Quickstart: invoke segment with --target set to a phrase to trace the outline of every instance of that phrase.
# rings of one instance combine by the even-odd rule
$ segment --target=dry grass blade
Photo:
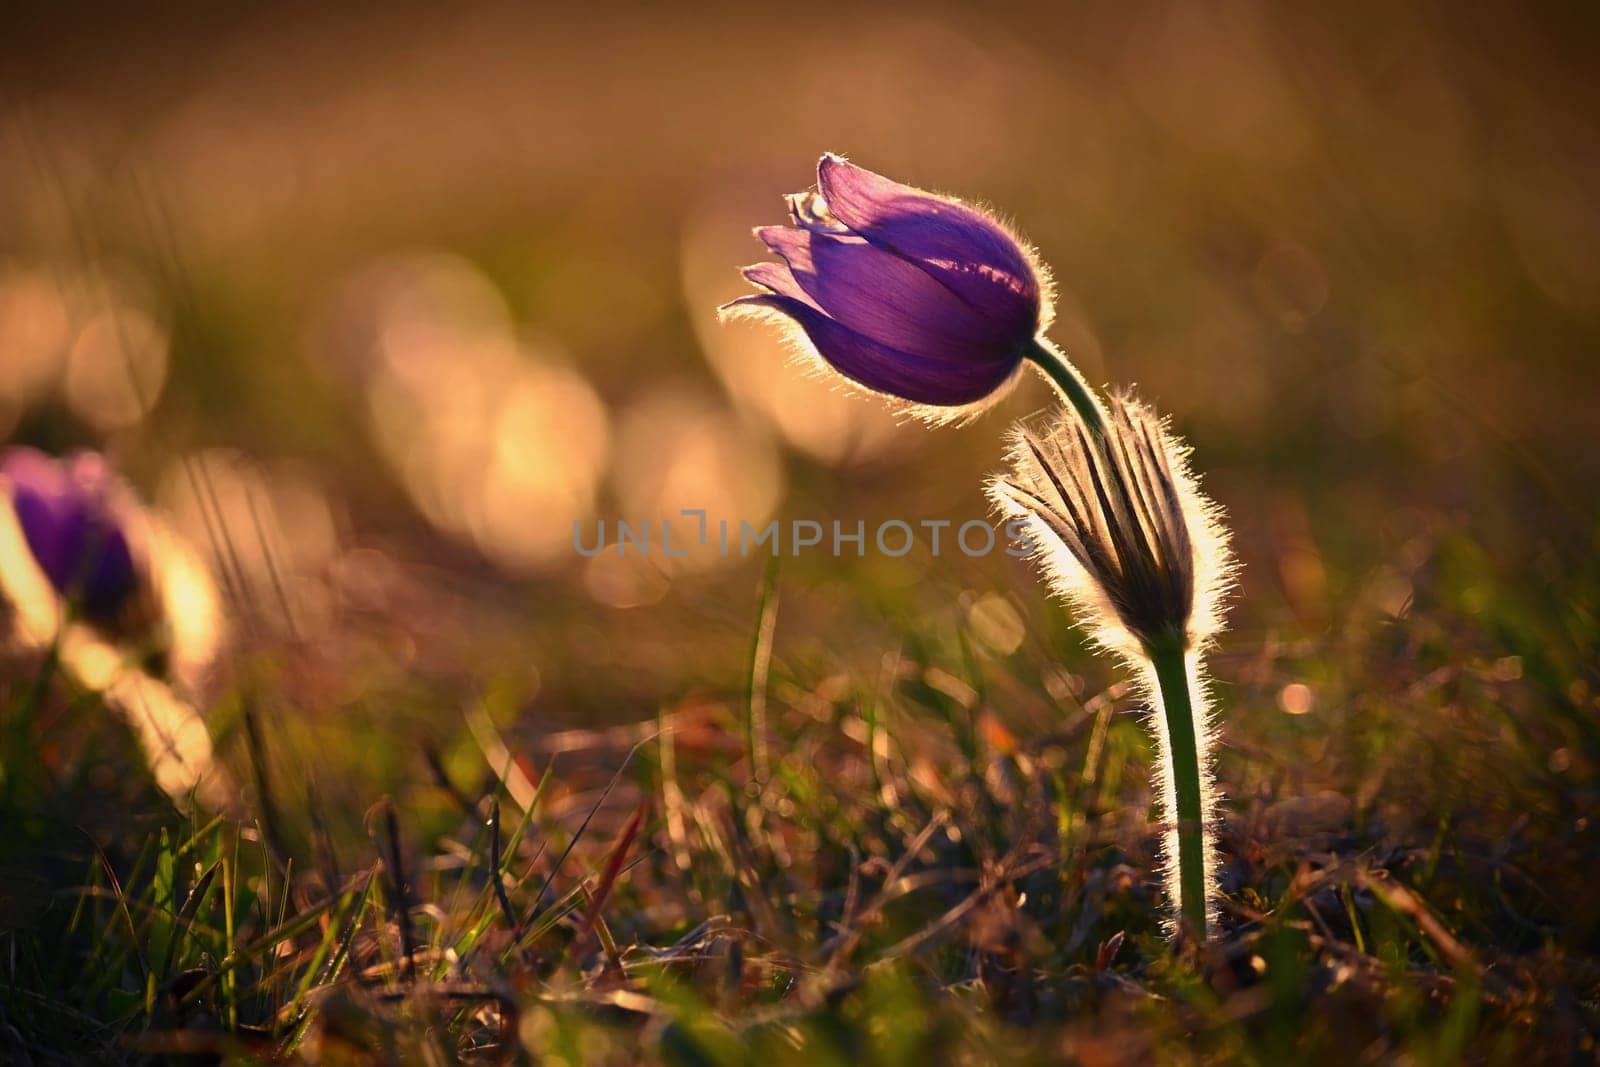
[[[533,927],[533,921],[542,908],[550,886],[563,868],[573,849],[586,832],[592,820],[620,781],[623,774],[640,748],[654,739],[653,735],[639,741],[632,747],[615,772],[572,836],[543,882],[530,910],[524,918],[523,925],[525,931]],[[520,936],[515,943],[520,944],[522,940]]]
[[[628,853],[642,826],[648,805],[642,801],[629,819],[609,855],[592,895],[589,906],[573,944],[580,950],[574,954],[581,958],[590,938],[595,936],[605,906],[615,887]],[[620,961],[613,959],[609,963],[620,968]]]
[[[407,980],[415,981],[416,975],[416,946],[413,934],[408,883],[404,868],[397,817],[392,802],[386,800],[381,807],[387,848],[380,853],[391,884],[394,899],[393,908],[400,935],[402,968]]]

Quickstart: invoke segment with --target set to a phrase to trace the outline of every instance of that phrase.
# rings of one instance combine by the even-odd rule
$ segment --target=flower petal
[[[967,362],[993,360],[1009,361],[1032,337],[1032,330],[1019,334],[1008,331],[1006,322],[985,319],[976,309],[928,273],[904,259],[856,237],[844,237],[785,227],[762,227],[756,235],[787,264],[792,277],[813,304],[851,330],[891,348],[930,357]],[[768,286],[791,297],[797,294]]]
[[[29,448],[19,447],[6,451],[0,469],[10,484],[11,507],[38,568],[60,593],[81,595],[84,610],[92,616],[110,617],[136,588],[137,576],[128,541],[113,512],[111,476],[100,459],[84,452],[58,461]]]
[[[880,343],[850,329],[801,299],[775,294],[759,294],[739,298],[724,306],[724,310],[750,308],[777,312],[789,317],[804,333],[817,353],[837,371],[863,387],[916,403],[948,407],[967,405],[991,396],[1013,376],[1017,363],[987,362],[955,362],[912,354]]]
[[[752,265],[741,269],[741,275],[748,281],[772,293],[798,300],[815,306],[815,302],[800,284],[786,263],[768,261]]]
[[[985,315],[1006,321],[1012,329],[1038,330],[1042,287],[1030,258],[1018,240],[992,218],[953,199],[903,185],[830,154],[819,162],[818,184],[829,214],[866,240],[915,263]]]

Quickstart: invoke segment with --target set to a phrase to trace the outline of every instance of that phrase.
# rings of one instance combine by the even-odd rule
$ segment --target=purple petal
[[[916,403],[941,406],[959,406],[985,399],[1010,379],[1021,359],[951,361],[912,354],[880,343],[853,331],[803,300],[776,294],[761,294],[739,298],[724,307],[752,307],[769,309],[787,315],[803,330],[820,356],[841,374],[864,387]]]
[[[1039,326],[1041,287],[1030,258],[1017,240],[993,219],[950,198],[938,196],[893,181],[834,156],[826,154],[818,165],[819,188],[831,216],[865,239],[919,265],[986,316],[1006,322],[1011,329],[1032,334]]]
[[[742,268],[741,274],[745,279],[775,294],[802,301],[815,307],[813,299],[808,295],[786,263],[763,262]]]
[[[115,614],[138,586],[135,566],[126,536],[117,521],[111,496],[112,476],[98,457],[85,453],[57,461],[30,448],[13,448],[6,453],[0,467],[11,484],[12,507],[27,544],[40,569],[60,594],[78,596],[87,615],[103,619]]]
[[[786,263],[791,277],[811,303],[849,329],[888,347],[929,357],[966,361],[1005,356],[1021,348],[1032,332],[1020,337],[1008,331],[1006,323],[986,320],[972,306],[919,267],[860,238],[838,236],[785,227],[765,227],[757,230],[757,236]],[[769,285],[774,291],[793,298],[800,296],[787,288]]]

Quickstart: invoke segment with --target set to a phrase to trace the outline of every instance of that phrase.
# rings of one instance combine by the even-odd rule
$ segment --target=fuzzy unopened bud
[[[1188,467],[1187,448],[1174,438],[1150,408],[1127,396],[1118,396],[1109,403],[1106,434],[1098,436],[1065,411],[1038,433],[1022,427],[1014,433],[1010,450],[1011,472],[990,481],[989,496],[1007,516],[1027,522],[1049,584],[1078,612],[1081,621],[1099,643],[1126,656],[1176,640],[1186,647],[1200,647],[1220,629],[1220,609],[1233,566],[1217,507],[1202,495]]]
[[[1221,627],[1220,606],[1234,567],[1217,507],[1201,494],[1187,464],[1187,451],[1149,408],[1123,395],[1112,399],[1102,433],[1065,412],[1038,434],[1019,428],[1011,446],[1012,472],[990,482],[989,495],[1010,518],[1025,520],[1051,587],[1073,607],[1092,638],[1124,659],[1146,689],[1159,759],[1154,785],[1161,803],[1166,882],[1176,921],[1203,939],[1215,916],[1217,858],[1212,830],[1218,800],[1210,768],[1214,736],[1206,700],[1201,653]]]

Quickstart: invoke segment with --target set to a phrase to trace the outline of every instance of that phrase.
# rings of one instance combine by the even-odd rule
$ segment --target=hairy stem
[[[1034,339],[1024,356],[1031,361],[1049,378],[1063,397],[1075,410],[1097,437],[1103,437],[1106,430],[1106,416],[1094,391],[1061,350],[1043,336]]]
[[[1185,652],[1182,641],[1174,640],[1147,648],[1155,674],[1161,708],[1165,721],[1170,765],[1165,769],[1174,783],[1175,811],[1165,814],[1176,822],[1177,855],[1167,859],[1176,866],[1181,921],[1201,943],[1207,934],[1207,883],[1202,795],[1201,760]]]

